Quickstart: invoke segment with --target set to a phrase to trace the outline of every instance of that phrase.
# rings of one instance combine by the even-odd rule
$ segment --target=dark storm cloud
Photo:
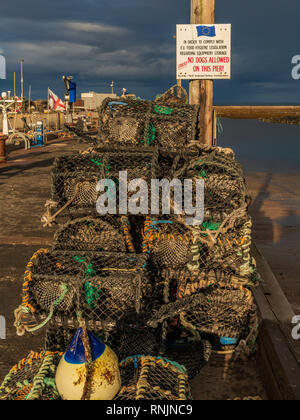
[[[25,85],[32,84],[34,96],[44,96],[49,85],[60,94],[64,92],[60,76],[65,73],[72,74],[77,79],[80,91],[91,90],[109,91],[110,79],[115,79],[118,89],[125,87],[141,96],[150,98],[175,83],[175,42],[173,38],[176,23],[189,23],[189,0],[42,0],[14,1],[2,0],[0,20],[1,30],[0,49],[7,59],[8,77],[6,82],[0,81],[0,89],[12,88],[13,71],[18,71],[18,60],[24,57]],[[232,47],[233,57],[232,80],[215,82],[215,103],[299,103],[298,87],[300,83],[291,79],[291,57],[300,54],[298,16],[300,5],[298,0],[289,0],[288,4],[281,0],[253,0],[249,2],[233,0],[216,0],[216,23],[232,23]]]

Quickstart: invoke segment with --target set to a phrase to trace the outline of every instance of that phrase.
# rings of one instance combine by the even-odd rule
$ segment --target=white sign
[[[177,33],[176,37],[177,43],[177,79],[230,79],[231,75],[231,24],[225,24],[203,25],[177,25]]]

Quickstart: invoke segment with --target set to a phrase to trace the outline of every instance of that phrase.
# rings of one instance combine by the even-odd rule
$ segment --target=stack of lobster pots
[[[65,351],[77,329],[83,325],[114,350],[121,360],[136,355],[166,356],[186,367],[190,378],[197,374],[213,352],[230,352],[253,349],[258,325],[256,311],[251,290],[258,282],[255,262],[251,256],[251,220],[247,210],[248,200],[243,172],[231,149],[200,145],[193,140],[198,136],[198,107],[175,101],[153,101],[107,98],[100,109],[98,138],[86,152],[65,155],[56,159],[52,172],[52,194],[41,221],[45,228],[57,223],[53,247],[37,251],[27,265],[23,284],[22,301],[15,314],[18,335],[46,330],[45,351]],[[170,212],[163,212],[165,194],[156,197],[160,206],[154,213],[150,201],[145,204],[135,189],[137,179],[151,191],[151,180],[175,181],[185,186],[188,179],[190,187],[190,207],[197,210],[201,193],[205,196],[200,222],[191,216],[183,198],[170,197]],[[133,213],[127,210],[129,200],[142,211]]]

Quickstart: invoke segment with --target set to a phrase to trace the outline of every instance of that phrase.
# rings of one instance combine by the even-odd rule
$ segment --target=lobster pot
[[[155,282],[155,288],[157,292],[159,302],[164,303],[173,302],[184,297],[193,295],[203,289],[221,284],[229,286],[250,286],[252,287],[257,286],[259,279],[255,275],[251,278],[247,277],[241,277],[236,275],[231,272],[227,272],[222,270],[206,269],[199,269],[192,271],[185,268],[182,269],[166,268],[157,272]]]
[[[223,221],[231,212],[244,206],[248,199],[246,192],[246,185],[242,168],[235,158],[232,150],[223,148],[196,144],[191,144],[191,147],[185,148],[178,152],[173,152],[169,150],[160,150],[158,161],[156,163],[161,169],[161,178],[178,179],[184,185],[185,180],[191,180],[193,185],[192,194],[194,207],[196,204],[196,185],[201,185],[200,181],[204,181],[204,220]]]
[[[178,222],[170,217],[162,220],[153,218],[147,217],[145,221],[143,239],[143,251],[150,254],[152,263],[155,268],[172,267],[181,267],[186,265],[191,258],[191,247],[193,238],[190,230],[182,223]]]
[[[117,323],[130,314],[136,314],[141,311],[151,297],[152,285],[145,271],[146,263],[145,257],[141,255],[114,253],[88,253],[65,251],[66,252],[41,250],[34,255],[28,265],[24,280],[22,305],[16,312],[16,321],[17,331],[20,335],[27,330],[31,332],[42,326],[50,324],[71,326],[78,327],[78,315],[86,321],[87,328],[93,331],[97,328],[106,330],[114,328]]]
[[[49,326],[46,331],[45,338],[44,347],[46,351],[59,352],[65,352],[68,348],[78,330],[76,328],[66,327],[57,328],[53,326]],[[118,348],[119,344],[119,338],[118,333],[116,327],[112,330],[105,330],[101,329],[89,330],[92,334],[109,347],[115,352]]]
[[[199,106],[182,104],[166,104],[149,101],[125,98],[115,99],[107,98],[103,103],[99,115],[99,144],[115,144],[149,146],[159,145],[166,148],[173,147],[177,148],[186,145],[191,139],[195,140],[197,133],[197,119]]]
[[[100,180],[104,180],[111,183],[104,186],[107,197],[105,204],[107,206],[109,200],[113,211],[117,213],[119,206],[119,196],[120,188],[124,188],[126,193],[129,182],[135,179],[139,179],[150,183],[151,175],[152,161],[157,155],[149,150],[148,154],[126,151],[122,150],[118,151],[109,151],[111,152],[81,154],[75,155],[66,155],[56,159],[54,165],[52,172],[52,200],[58,208],[65,206],[72,216],[80,217],[79,215],[85,216],[96,213],[96,204],[99,197],[104,191],[100,193],[97,189],[97,185]],[[128,197],[132,196],[134,192],[129,192]]]
[[[202,341],[193,343],[167,342],[166,346],[165,355],[169,360],[174,360],[178,363],[186,368],[188,376],[191,381],[195,376],[199,374],[202,369],[209,361],[211,357],[212,353],[212,347],[209,341],[203,340]]]
[[[126,358],[133,354],[142,354],[147,353],[155,356],[158,352],[159,346],[159,336],[156,330],[149,328],[146,324],[142,324],[137,322],[128,323],[126,322],[116,326],[112,329],[98,329],[91,331],[99,340],[111,348],[117,355],[119,360]],[[76,332],[76,329],[72,328],[59,328],[51,327],[46,330],[45,345],[45,349],[48,351],[60,351],[64,352],[68,347]]]
[[[123,253],[135,251],[130,230],[131,230],[128,218],[125,216],[122,217],[108,215],[101,217],[95,217],[89,216],[69,221],[65,224],[60,226],[56,232],[54,238],[53,250],[59,250],[81,251],[110,252],[119,252]]]
[[[257,315],[256,308],[251,291],[243,287],[237,287],[223,285],[219,284],[218,286],[211,286],[201,290],[199,292],[162,306],[154,315],[152,319],[148,321],[148,325],[154,328],[162,323],[165,338],[169,332],[170,321],[177,317],[179,324],[183,330],[189,330],[194,336],[196,341],[203,339],[210,341],[214,350],[232,350],[239,344],[240,340],[252,337],[255,333],[257,328]]]
[[[239,282],[253,284],[256,280],[255,260],[251,256],[251,245],[252,221],[245,208],[235,211],[222,222],[215,222],[211,220],[204,221],[201,225],[193,226],[187,225],[182,217],[178,219],[170,217],[163,220],[146,217],[143,236],[143,251],[150,254],[151,262],[158,273],[157,280],[164,288],[165,278],[161,273],[161,269],[180,269],[177,273],[182,275],[182,269],[194,273],[198,271],[223,271],[232,276],[240,278]]]
[[[191,400],[191,393],[186,369],[177,363],[161,357],[147,356],[142,356],[138,355],[127,358],[120,363],[120,367],[122,382],[121,390],[115,399],[124,400]]]
[[[0,387],[0,400],[60,400],[55,384],[55,372],[63,353],[46,351],[39,353],[31,352],[27,357],[23,359],[10,370]]]

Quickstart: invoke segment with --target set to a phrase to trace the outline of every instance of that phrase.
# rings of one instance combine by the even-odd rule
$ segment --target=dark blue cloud
[[[7,59],[7,81],[0,80],[0,90],[13,89],[13,71],[19,72],[18,60],[24,57],[25,91],[32,85],[34,97],[45,97],[48,85],[61,96],[63,92],[61,76],[67,72],[77,79],[80,91],[93,90],[108,92],[111,79],[115,80],[119,91],[124,87],[140,96],[151,98],[175,83],[175,42],[173,38],[177,23],[189,23],[189,0],[42,0],[12,1],[2,0],[0,17],[1,33],[0,49]],[[299,103],[300,81],[294,81],[291,76],[291,60],[294,55],[300,54],[298,16],[300,5],[299,0],[289,0],[288,4],[282,0],[254,0],[246,2],[216,0],[216,23],[232,23],[232,47],[233,57],[232,80],[215,82],[215,103]]]

